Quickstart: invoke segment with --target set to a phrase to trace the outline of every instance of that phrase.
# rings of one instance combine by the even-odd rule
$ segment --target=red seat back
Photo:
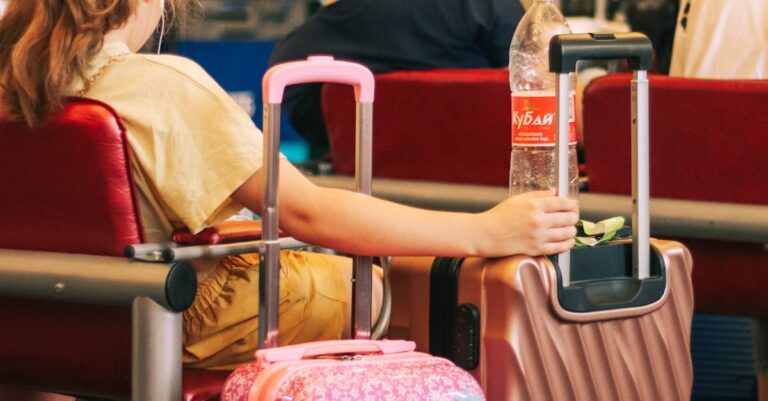
[[[653,197],[706,201],[768,205],[768,186],[763,183],[768,164],[768,81],[736,81],[691,79],[651,76],[650,91],[650,190]],[[768,252],[762,244],[694,239],[680,239],[690,248],[694,261],[694,287],[697,311],[705,312],[768,316],[768,298],[765,287],[768,282]],[[630,172],[630,75],[618,74],[596,79],[586,88],[583,104],[585,160],[590,192],[617,194],[629,194],[631,189]]]
[[[0,248],[121,256],[124,245],[143,242],[143,234],[136,202],[125,130],[115,112],[107,105],[88,99],[72,99],[65,108],[48,122],[31,129],[22,123],[0,122]],[[126,307],[85,305],[37,300],[0,298],[0,334],[0,383],[52,391],[123,397],[130,393],[130,310]]]
[[[675,78],[653,75],[650,84],[650,171],[651,196],[668,198],[758,204],[768,204],[768,186],[761,185],[763,172],[768,171],[768,100],[768,81],[731,81]],[[630,109],[629,86],[630,75],[616,74],[597,79],[586,88],[583,104],[585,158],[590,192],[628,194],[630,190]]]
[[[48,122],[33,129],[19,123],[0,122],[0,248],[121,256],[125,245],[143,242],[144,238],[132,175],[130,153],[125,130],[116,112],[105,104],[89,99],[72,99],[62,111]],[[122,399],[130,397],[131,331],[130,308],[123,306],[88,305],[37,300],[0,298],[0,370],[0,384],[50,391]],[[185,401],[199,401],[217,399],[228,372],[213,372],[191,369],[183,376],[183,397]]]
[[[108,106],[93,100],[78,99],[68,103],[61,112],[50,121],[32,129],[21,123],[0,122],[0,184],[3,194],[0,198],[0,247],[7,248],[107,255],[121,255],[125,245],[143,242],[143,232],[139,218],[131,172],[130,157],[124,128],[115,112]]]
[[[511,105],[507,71],[500,69],[473,69],[466,70],[403,71],[377,75],[373,119],[373,175],[379,177],[500,185],[508,185],[511,132],[510,109]],[[355,116],[352,89],[346,85],[324,85],[322,96],[323,112],[332,152],[334,169],[337,174],[352,175],[354,171],[355,149],[354,136]]]

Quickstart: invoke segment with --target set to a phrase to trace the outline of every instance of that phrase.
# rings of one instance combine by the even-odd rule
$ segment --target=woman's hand
[[[517,254],[540,255],[561,253],[573,247],[576,231],[575,225],[578,220],[578,202],[574,200],[555,196],[554,190],[530,192],[512,197],[483,213],[477,215],[479,227],[478,240],[478,253],[489,256],[499,256]]]

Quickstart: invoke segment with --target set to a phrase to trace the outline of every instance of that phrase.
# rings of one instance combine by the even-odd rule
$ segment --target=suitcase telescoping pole
[[[550,71],[557,74],[556,88],[557,98],[556,116],[557,122],[556,153],[556,188],[560,196],[568,196],[569,175],[568,170],[568,116],[569,86],[568,73],[575,73],[577,60],[614,59],[626,59],[633,72],[632,89],[632,192],[633,206],[632,221],[633,251],[633,274],[636,279],[644,279],[649,277],[650,252],[649,231],[649,170],[648,89],[647,70],[652,66],[652,45],[647,37],[638,33],[625,33],[623,34],[575,34],[557,35],[551,39],[549,57]],[[564,288],[570,284],[570,252],[566,252],[557,256]]]
[[[284,89],[290,85],[317,82],[328,82],[348,84],[354,87],[357,106],[356,131],[356,173],[355,184],[357,192],[371,195],[371,162],[372,106],[374,90],[374,79],[371,71],[359,64],[335,60],[326,56],[315,56],[303,61],[290,62],[272,67],[265,75],[262,82],[264,109],[264,153],[263,162],[266,178],[264,191],[265,201],[262,213],[263,223],[263,244],[260,250],[259,305],[259,342],[263,348],[277,347],[279,292],[279,257],[280,245],[278,237],[278,185],[280,110]],[[369,339],[371,331],[371,309],[372,257],[355,256],[353,264],[353,299],[354,311],[352,325],[355,339]]]

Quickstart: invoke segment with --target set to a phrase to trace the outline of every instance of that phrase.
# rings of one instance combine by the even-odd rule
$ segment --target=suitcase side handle
[[[591,33],[587,34],[579,34],[557,35],[550,40],[549,57],[550,72],[559,73],[567,73],[576,72],[576,61],[583,60],[627,59],[631,70],[649,70],[652,66],[653,47],[650,41],[645,35],[635,32],[630,33],[602,34]]]
[[[285,87],[296,84],[316,82],[329,82],[347,84],[354,86],[356,102],[361,103],[373,103],[374,91],[374,78],[371,71],[359,64],[343,61],[339,61],[330,56],[311,56],[306,60],[290,62],[271,67],[264,76],[262,82],[264,104],[278,104],[282,102],[283,94]]]
[[[327,341],[303,344],[277,348],[263,349],[256,352],[256,358],[259,366],[284,361],[295,361],[310,358],[329,355],[352,354],[381,353],[385,355],[415,351],[415,343],[411,341],[399,340],[384,340],[380,341],[362,340],[337,340],[335,341]]]

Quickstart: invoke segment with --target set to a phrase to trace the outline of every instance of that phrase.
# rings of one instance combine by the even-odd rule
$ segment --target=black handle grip
[[[632,277],[632,243],[625,240],[620,240],[592,247],[580,247],[571,249],[571,281],[569,287],[563,287],[561,269],[556,269],[558,277],[558,300],[563,309],[574,312],[582,313],[642,306],[658,301],[663,296],[666,286],[666,268],[663,256],[659,250],[651,245],[650,252],[650,278],[639,280]]]
[[[645,35],[635,32],[629,33],[607,34],[564,34],[555,36],[550,40],[549,57],[550,72],[559,73],[568,73],[576,71],[576,62],[580,60],[627,59],[629,64],[629,68],[633,70],[649,70],[652,66],[653,48],[651,42]]]

